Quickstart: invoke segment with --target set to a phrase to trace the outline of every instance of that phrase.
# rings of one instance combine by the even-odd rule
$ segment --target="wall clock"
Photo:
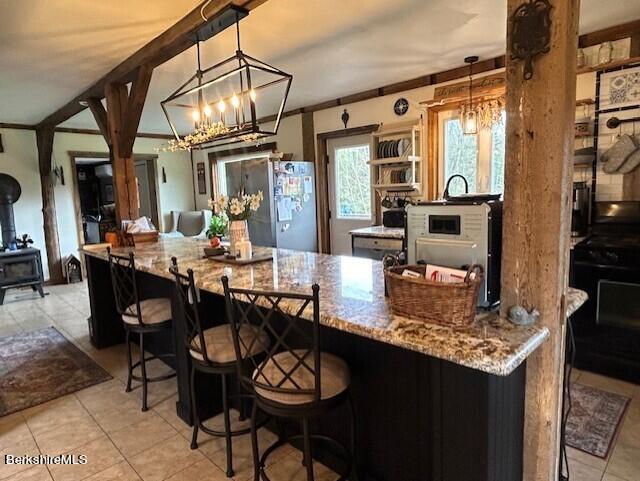
[[[406,98],[400,98],[395,102],[394,107],[394,111],[396,115],[401,116],[407,113],[407,112],[409,108],[409,103]]]

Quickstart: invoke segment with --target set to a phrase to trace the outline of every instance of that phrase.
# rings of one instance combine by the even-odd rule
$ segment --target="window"
[[[441,193],[447,180],[451,176],[457,174],[463,175],[468,180],[470,192],[483,192],[502,193],[504,189],[505,124],[505,115],[503,111],[501,122],[494,124],[491,130],[481,130],[477,135],[464,135],[457,110],[440,113],[441,139],[440,159],[443,175],[441,179]],[[454,195],[464,193],[464,184],[460,181],[453,181],[450,187],[450,194]]]
[[[371,192],[370,169],[368,162],[370,158],[370,145],[360,145],[339,148],[335,148],[335,188],[336,204],[339,218],[371,218]]]

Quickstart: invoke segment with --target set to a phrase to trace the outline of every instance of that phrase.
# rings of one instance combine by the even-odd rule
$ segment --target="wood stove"
[[[40,250],[33,248],[18,249],[20,250],[0,252],[0,305],[3,305],[6,289],[29,286],[39,293],[41,297],[44,297],[43,286],[44,281],[43,276]]]
[[[0,254],[0,305],[3,305],[6,290],[10,288],[29,286],[43,297],[43,275],[40,251],[37,249],[26,247],[18,250],[13,209],[13,204],[18,201],[21,194],[21,188],[19,182],[11,176],[6,174],[0,174],[0,228],[2,232],[2,248]]]

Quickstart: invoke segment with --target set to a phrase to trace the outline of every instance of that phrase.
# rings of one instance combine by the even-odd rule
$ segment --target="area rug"
[[[53,327],[36,330],[0,338],[0,417],[77,391],[89,386],[111,379],[110,375]]]
[[[624,396],[574,382],[571,389],[572,405],[567,424],[566,433],[566,441],[567,445],[587,453],[605,459],[608,454],[617,431],[630,399]]]

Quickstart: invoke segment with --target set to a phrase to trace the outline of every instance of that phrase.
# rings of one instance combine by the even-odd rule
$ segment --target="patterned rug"
[[[77,391],[89,386],[111,379],[110,375],[84,353],[69,341],[53,327],[42,329],[0,338],[0,417]]]
[[[572,405],[566,429],[566,443],[571,447],[601,458],[606,458],[630,399],[621,395],[577,383],[573,383],[571,389]]]

